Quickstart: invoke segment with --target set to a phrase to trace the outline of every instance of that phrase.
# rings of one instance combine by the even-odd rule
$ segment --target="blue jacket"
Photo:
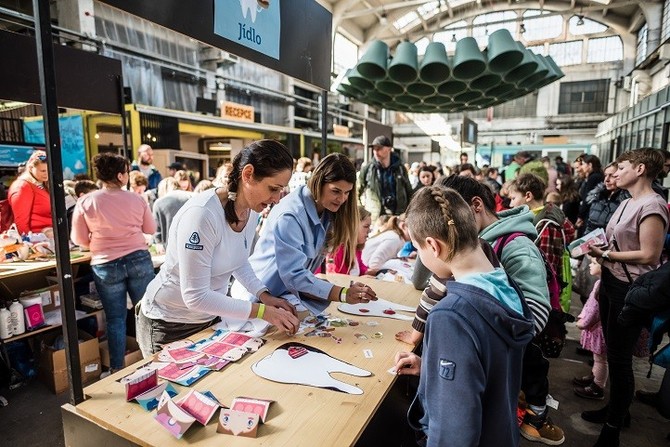
[[[477,446],[514,447],[519,446],[519,433],[516,410],[521,381],[522,360],[524,349],[534,336],[532,318],[525,300],[520,299],[523,316],[503,305],[495,298],[480,288],[450,280],[447,295],[429,312],[423,344],[423,355],[418,393],[408,412],[409,424],[426,434],[428,446]]]
[[[329,305],[328,296],[333,285],[326,281],[316,278],[314,273],[324,260],[324,249],[327,231],[332,220],[332,213],[326,210],[320,218],[317,212],[315,201],[309,189],[303,184],[279,202],[270,213],[249,262],[258,277],[274,296],[281,296],[288,293],[300,297],[300,292],[307,293],[321,299],[302,302],[311,312],[320,313]]]
[[[151,169],[151,173],[147,176],[148,184],[147,190],[151,190],[156,189],[159,183],[162,179],[162,176],[158,170],[152,164]],[[131,171],[142,171],[134,160],[131,165]]]

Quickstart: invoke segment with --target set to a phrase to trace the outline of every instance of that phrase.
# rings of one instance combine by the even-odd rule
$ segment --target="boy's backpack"
[[[564,312],[569,312],[572,294],[572,272],[570,264],[570,255],[566,247],[569,242],[562,224],[552,219],[546,218],[539,221],[536,225],[538,236],[534,241],[542,253],[545,259],[554,268],[554,272],[560,286],[559,297],[560,306]],[[574,236],[575,229],[567,220],[564,222],[570,225],[570,233]],[[560,231],[560,237],[556,236]],[[543,237],[545,231],[547,236]]]
[[[553,268],[546,258],[542,250],[539,250],[545,266],[551,309],[548,321],[542,332],[536,336],[535,340],[542,350],[545,356],[555,358],[559,356],[564,345],[567,332],[565,325],[566,321],[575,320],[572,316],[563,312],[560,301],[561,288],[556,274]],[[494,242],[495,252],[499,259],[502,259],[502,251],[507,244],[518,237],[528,237],[525,233],[519,232],[514,232],[502,236]]]

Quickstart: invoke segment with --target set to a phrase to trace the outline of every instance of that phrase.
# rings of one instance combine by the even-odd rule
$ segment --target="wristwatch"
[[[607,260],[610,261],[610,257],[609,257],[611,250],[607,250],[603,252],[601,256],[602,258]]]

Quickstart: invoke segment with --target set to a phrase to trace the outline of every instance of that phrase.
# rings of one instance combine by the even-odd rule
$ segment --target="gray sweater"
[[[154,203],[152,212],[157,224],[157,230],[154,236],[156,243],[161,243],[167,248],[168,237],[170,226],[173,219],[179,210],[193,195],[193,193],[180,190],[169,191],[168,194],[156,200]]]

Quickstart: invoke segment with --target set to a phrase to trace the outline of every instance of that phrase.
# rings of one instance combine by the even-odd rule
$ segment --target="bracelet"
[[[340,296],[339,298],[340,302],[346,303],[346,296],[348,292],[349,288],[345,287],[341,290]]]
[[[602,258],[607,260],[610,261],[610,256],[611,250],[607,250],[603,252],[601,256]]]
[[[266,305],[262,303],[260,304],[259,305],[258,311],[256,317],[256,318],[261,319],[263,318],[265,312],[266,306]]]

